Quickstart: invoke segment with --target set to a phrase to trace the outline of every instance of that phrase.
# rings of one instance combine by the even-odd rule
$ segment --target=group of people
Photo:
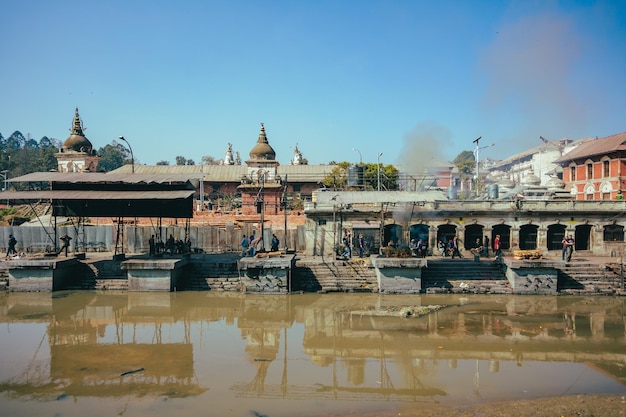
[[[455,257],[462,258],[461,249],[461,245],[462,245],[457,236],[454,237],[446,242],[439,240],[437,248],[441,256],[455,258]],[[489,257],[490,245],[490,240],[488,236],[485,236],[483,240],[477,238],[472,247],[471,250],[477,256]],[[502,257],[500,234],[495,236],[493,241],[492,248],[496,257]]]
[[[411,239],[411,240],[409,244],[409,249],[410,249],[413,256],[418,257],[425,258],[427,254],[428,246],[424,241],[423,239],[419,238],[417,239],[419,240]]]
[[[191,242],[187,239],[184,241],[180,239],[175,239],[171,233],[169,237],[165,242],[159,241],[158,243],[155,239],[155,235],[151,235],[149,239],[149,248],[150,256],[156,256],[164,253],[177,254],[190,253],[191,251]]]
[[[240,244],[241,248],[241,256],[245,257],[247,256],[254,257],[258,251],[261,246],[262,236],[256,237],[253,232],[249,237],[244,235]],[[279,242],[274,234],[272,240],[272,245],[276,244],[276,250],[278,250],[278,246]]]
[[[563,237],[562,242],[562,261],[567,261],[567,262],[571,261],[571,259],[575,243],[575,241],[572,235],[571,234]]]
[[[342,240],[342,245],[343,249],[339,256],[344,260],[348,260],[352,258],[352,235],[348,230],[344,230],[344,234]],[[358,250],[358,254],[359,258],[363,258],[365,255],[366,244],[364,234],[359,234],[356,240],[356,249]]]

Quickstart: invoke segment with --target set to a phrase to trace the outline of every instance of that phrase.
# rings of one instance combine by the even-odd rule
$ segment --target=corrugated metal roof
[[[239,165],[147,165],[135,165],[135,174],[139,173],[145,175],[172,174],[184,176],[193,176],[198,179],[202,176],[205,181],[218,182],[239,182],[242,176],[247,174],[247,166]],[[113,173],[121,173],[130,174],[131,168],[127,165],[110,172]]]
[[[157,191],[89,191],[67,190],[58,190],[53,191],[6,191],[0,193],[0,201],[6,200],[15,201],[38,201],[61,200],[167,200],[184,199],[193,195],[195,191],[191,190]]]
[[[183,183],[192,180],[199,180],[200,172],[195,175],[184,173],[142,173],[138,172],[132,173],[124,173],[113,171],[106,173],[95,173],[83,172],[77,173],[55,172],[36,172],[9,179],[8,182],[48,182],[71,183],[161,183]]]
[[[191,174],[204,175],[204,180],[211,182],[239,182],[243,176],[248,174],[248,165],[139,165],[135,165],[135,173],[150,174],[159,174],[173,173],[185,175]],[[317,182],[324,178],[336,166],[332,165],[279,165],[276,173],[284,179],[286,175],[289,182]],[[131,167],[127,165],[110,172],[113,173],[130,173]]]
[[[564,162],[569,162],[573,160],[604,154],[617,151],[622,151],[626,150],[626,132],[598,139],[588,139],[583,142],[577,147],[560,158],[555,162],[559,163]]]

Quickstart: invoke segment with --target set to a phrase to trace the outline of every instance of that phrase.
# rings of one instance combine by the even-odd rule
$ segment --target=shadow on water
[[[389,409],[398,402],[422,404],[461,404],[579,394],[626,394],[626,331],[623,299],[610,297],[545,297],[521,296],[333,294],[264,295],[218,294],[207,292],[162,293],[87,292],[53,293],[10,293],[0,295],[1,326],[0,407],[15,416],[29,416],[42,412],[67,416],[97,415],[214,416],[314,416]]]

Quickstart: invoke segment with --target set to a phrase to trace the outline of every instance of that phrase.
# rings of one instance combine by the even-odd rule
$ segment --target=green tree
[[[100,158],[98,165],[98,170],[107,172],[118,168],[126,164],[132,163],[129,150],[121,144],[114,140],[109,144],[98,149],[97,154]]]
[[[175,161],[176,159],[176,165],[195,165],[195,163],[192,159],[188,159],[182,156],[176,156]]]
[[[471,178],[475,167],[475,160],[474,153],[466,149],[457,155],[453,162],[460,174],[461,180],[464,182]]]
[[[342,188],[347,184],[348,174],[348,168],[351,164],[348,162],[342,162],[340,163],[335,163],[333,168],[330,173],[325,176],[322,180],[322,183],[327,187],[338,188]]]

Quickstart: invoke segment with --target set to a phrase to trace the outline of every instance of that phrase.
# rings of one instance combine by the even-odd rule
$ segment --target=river
[[[0,414],[4,416],[220,416],[312,417],[358,414],[360,410],[393,410],[400,403],[467,405],[498,401],[581,394],[626,394],[626,338],[625,299],[616,297],[333,294],[253,295],[203,292],[151,293],[84,292],[0,293]]]

